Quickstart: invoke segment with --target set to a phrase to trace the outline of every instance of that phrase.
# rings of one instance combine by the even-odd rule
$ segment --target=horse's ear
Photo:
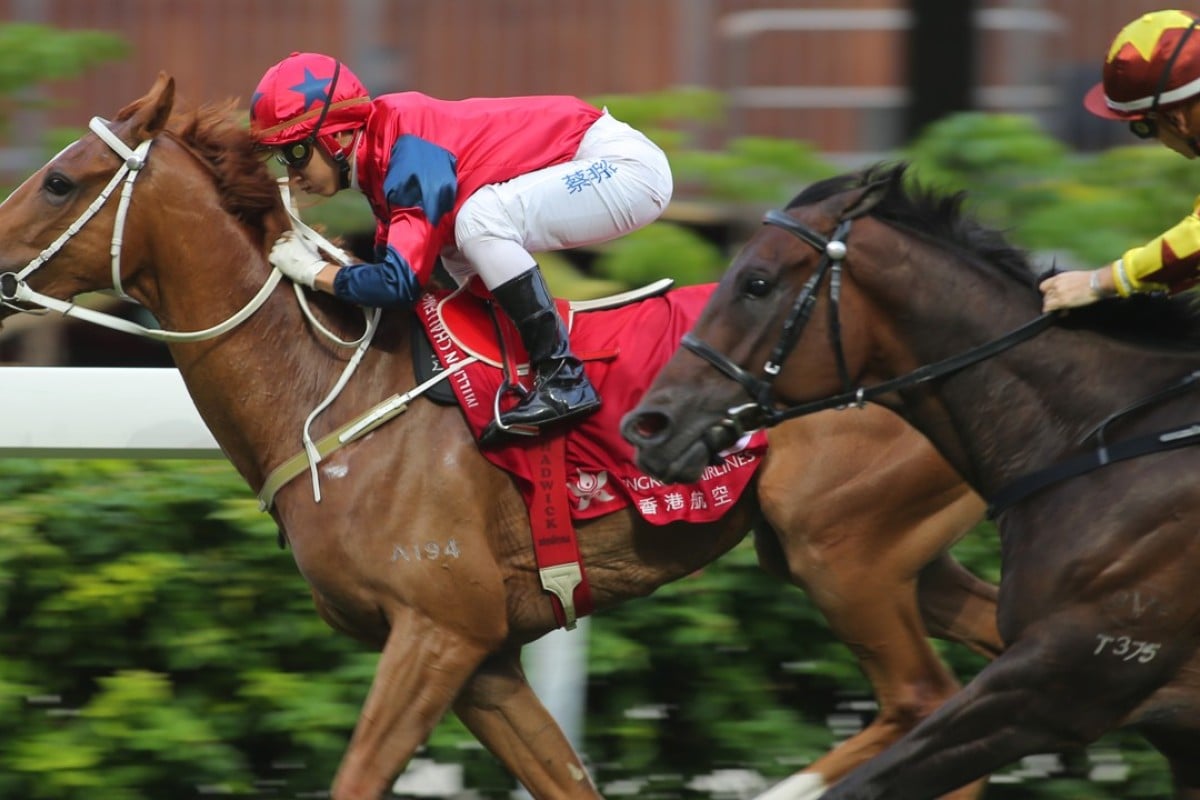
[[[886,179],[873,182],[843,195],[843,206],[838,219],[854,219],[868,214],[885,196],[891,184],[891,180]]]
[[[133,103],[126,110],[132,123],[130,130],[136,140],[140,141],[154,137],[165,127],[173,106],[175,93],[175,84],[172,76],[160,71],[154,84],[146,95]],[[124,113],[118,115],[119,119],[124,118]]]

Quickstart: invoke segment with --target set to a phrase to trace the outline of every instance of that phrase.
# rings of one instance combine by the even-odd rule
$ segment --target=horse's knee
[[[898,738],[920,724],[960,689],[960,685],[948,671],[941,671],[938,675],[903,681],[890,687],[887,692],[879,697],[880,709],[871,724],[892,732]]]
[[[528,685],[520,666],[519,655],[506,651],[487,658],[460,690],[455,702],[456,709],[468,706],[488,711],[498,708],[507,700],[517,693],[524,690]]]

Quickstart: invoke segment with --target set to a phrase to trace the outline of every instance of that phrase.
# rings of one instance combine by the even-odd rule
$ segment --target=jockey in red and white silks
[[[566,332],[532,253],[589,245],[619,237],[653,221],[664,211],[672,193],[672,178],[665,154],[647,137],[598,108],[570,95],[440,100],[414,91],[372,97],[348,68],[329,56],[297,52],[267,70],[251,100],[251,131],[260,144],[273,148],[300,189],[329,196],[347,187],[363,191],[376,217],[376,262],[345,267],[327,263],[302,240],[286,235],[272,251],[272,262],[293,279],[358,304],[379,307],[410,305],[428,282],[438,257],[459,283],[475,274],[516,324],[536,373],[533,391],[515,407],[500,415],[499,431],[534,432],[539,426],[594,411],[600,401],[567,341]]]

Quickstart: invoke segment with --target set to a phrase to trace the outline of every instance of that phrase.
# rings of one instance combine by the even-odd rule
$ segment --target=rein
[[[879,396],[928,382],[988,359],[1038,335],[1056,322],[1057,314],[1043,314],[995,340],[873,386],[850,389],[838,325],[838,281],[852,218],[842,220],[829,240],[781,212],[772,210],[765,215],[764,223],[782,227],[822,253],[817,270],[803,288],[785,322],[779,339],[762,369],[766,377],[758,379],[726,356],[689,333],[684,336],[682,345],[743,386],[753,401],[727,410],[726,415],[700,437],[714,453],[727,446],[719,438],[724,433],[740,437],[750,431],[823,410],[860,407]],[[1200,370],[1106,418],[1083,439],[1096,439],[1097,448],[1012,480],[991,496],[987,511],[991,519],[1045,488],[1113,463],[1161,452],[1200,444],[1200,421],[1110,444],[1106,440],[1107,429],[1113,422],[1146,407],[1190,391],[1200,384]],[[812,313],[816,295],[827,272],[830,276],[830,334],[845,392],[780,410],[770,400],[772,384]]]
[[[777,226],[791,233],[821,253],[821,259],[815,273],[805,284],[786,319],[779,339],[762,369],[767,377],[757,378],[690,332],[682,338],[682,345],[725,375],[743,386],[752,399],[750,403],[728,409],[725,417],[704,435],[709,442],[714,434],[727,431],[737,438],[754,429],[774,426],[787,420],[825,410],[859,407],[879,396],[895,392],[942,377],[994,356],[1039,334],[1055,322],[1055,314],[1043,314],[1000,338],[938,362],[922,366],[909,373],[873,386],[852,388],[841,342],[839,317],[840,267],[847,254],[847,244],[853,217],[841,220],[831,237],[827,238],[778,210],[766,212],[763,223]],[[771,400],[772,386],[781,369],[782,363],[794,348],[811,315],[820,287],[828,273],[830,277],[830,337],[844,391],[834,396],[780,409]]]
[[[131,300],[123,289],[120,273],[123,233],[134,183],[146,165],[154,138],[144,141],[132,149],[110,131],[108,120],[93,116],[88,127],[124,161],[108,184],[76,220],[53,242],[18,272],[0,273],[0,302],[22,311],[28,310],[10,304],[14,302],[25,303],[114,330],[164,342],[193,342],[214,338],[235,328],[255,313],[266,301],[282,278],[282,273],[274,269],[256,295],[240,310],[224,321],[204,330],[182,332],[148,328],[115,316],[82,307],[69,300],[62,300],[35,291],[26,282],[26,278],[54,257],[105,205],[118,185],[124,183],[118,204],[110,246],[112,287],[120,297]]]
[[[262,308],[284,275],[274,266],[261,288],[242,309],[220,323],[199,331],[170,331],[148,328],[127,320],[37,292],[27,284],[26,278],[51,260],[105,205],[119,185],[123,184],[115,216],[110,248],[112,289],[122,298],[136,303],[124,290],[121,281],[121,258],[124,230],[134,183],[145,168],[154,139],[147,139],[132,149],[111,131],[109,121],[93,116],[88,128],[123,160],[121,165],[100,193],[65,231],[18,272],[0,273],[0,303],[27,314],[34,310],[13,303],[24,303],[124,333],[165,342],[194,342],[215,338],[234,329]],[[343,340],[323,325],[313,313],[299,284],[292,285],[303,314],[318,332],[337,346],[356,349],[330,393],[305,419],[302,436],[304,453],[311,475],[315,502],[321,501],[317,464],[332,450],[365,433],[404,410],[409,400],[451,374],[453,369],[399,398],[393,397],[337,431],[337,435],[314,442],[310,430],[314,419],[336,399],[365,355],[377,329],[382,310],[364,308],[365,330],[356,340]],[[291,200],[285,179],[278,182],[282,200],[295,233],[345,266],[353,261],[349,256],[302,221]],[[272,473],[277,480],[287,473],[284,483],[296,474],[293,458]],[[272,486],[264,506],[268,508],[277,486]]]

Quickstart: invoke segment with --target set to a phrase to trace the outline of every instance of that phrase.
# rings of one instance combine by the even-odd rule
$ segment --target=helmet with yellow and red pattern
[[[1084,104],[1088,111],[1100,117],[1122,120],[1140,120],[1157,111],[1171,109],[1200,95],[1200,33],[1196,29],[1200,21],[1193,13],[1176,10],[1163,10],[1145,14],[1124,27],[1110,45],[1103,69],[1102,80],[1086,94]]]

